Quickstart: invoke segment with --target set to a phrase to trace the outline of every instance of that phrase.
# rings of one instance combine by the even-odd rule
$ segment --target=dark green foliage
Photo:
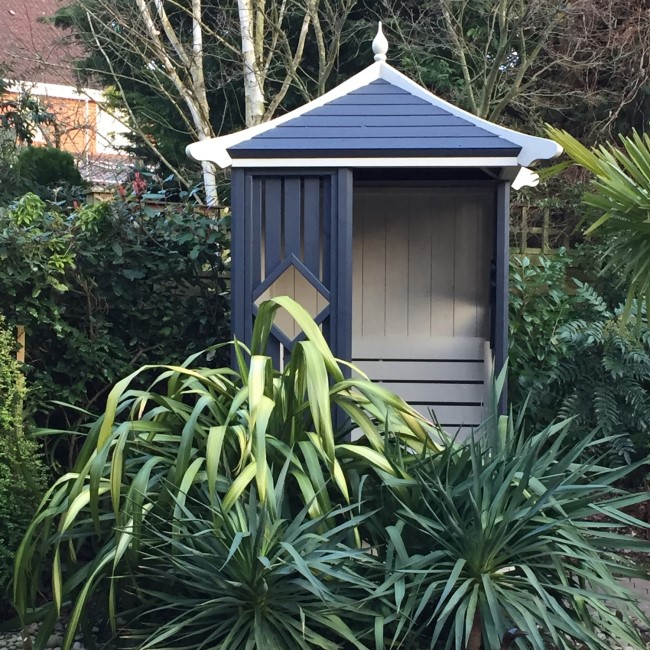
[[[16,165],[17,173],[28,183],[33,186],[45,186],[55,184],[81,185],[83,181],[72,154],[53,147],[26,147],[19,152]]]
[[[648,231],[648,193],[650,186],[648,167],[650,163],[650,136],[633,131],[629,137],[621,135],[618,141],[589,149],[566,132],[549,127],[546,132],[564,148],[571,160],[561,164],[559,168],[575,165],[589,172],[592,182],[589,191],[583,194],[582,202],[592,210],[594,217],[585,233],[598,235],[606,242],[610,268],[615,269],[625,277],[627,291],[624,317],[630,312],[634,300],[646,301],[645,309],[650,303],[650,265],[648,261],[650,254],[650,235]]]
[[[591,308],[593,315],[588,319],[575,319],[562,326],[558,332],[558,342],[565,346],[569,354],[559,359],[549,377],[548,390],[561,417],[574,417],[571,427],[575,436],[582,436],[593,430],[600,437],[618,436],[607,444],[611,451],[610,462],[628,463],[637,458],[646,456],[650,448],[650,332],[645,323],[638,328],[630,323],[621,324],[622,306],[612,312],[590,286],[577,282],[576,296]]]
[[[0,620],[8,611],[9,588],[13,569],[13,561],[21,539],[38,505],[43,485],[43,469],[39,459],[36,445],[24,435],[22,417],[22,408],[25,395],[25,383],[15,356],[15,344],[12,333],[6,326],[4,318],[0,315]]]
[[[589,283],[568,275],[572,260],[563,252],[553,257],[540,256],[534,263],[528,258],[516,256],[511,260],[510,343],[511,400],[521,408],[528,399],[528,419],[542,426],[558,416],[572,419],[569,430],[578,439],[595,432],[597,437],[609,439],[604,450],[609,450],[608,462],[623,463],[648,454],[650,439],[650,332],[645,323],[629,323],[622,319],[622,306],[616,302],[625,300],[624,291],[615,276],[595,277],[594,281],[609,293],[606,299]],[[600,265],[598,248],[590,247],[576,256],[576,261],[594,269]],[[579,268],[573,268],[572,274],[585,275]]]
[[[373,628],[373,611],[364,604],[374,590],[374,584],[362,575],[372,568],[379,574],[380,566],[376,559],[354,545],[354,528],[369,515],[353,516],[353,507],[339,507],[324,516],[310,518],[306,508],[286,519],[260,503],[253,489],[247,500],[241,499],[227,512],[219,501],[211,505],[207,491],[202,500],[185,505],[174,530],[152,518],[146,520],[146,537],[151,540],[140,566],[138,581],[146,586],[138,590],[141,606],[124,615],[134,621],[130,636],[140,650],[171,648],[243,650],[254,644],[257,649],[288,650],[336,650],[346,641],[350,647],[367,648],[364,642]],[[279,506],[289,496],[282,476],[275,487],[275,501]]]
[[[557,339],[557,329],[570,319],[574,303],[573,296],[568,293],[566,275],[569,261],[564,250],[556,256],[540,256],[533,260],[526,256],[514,255],[510,261],[510,281],[511,291],[509,307],[509,334],[510,338],[509,365],[510,376],[509,397],[516,405],[522,405],[532,389],[540,383],[540,375],[545,376],[566,352],[565,347]]]
[[[415,478],[407,502],[402,501],[395,524],[387,528],[387,579],[379,593],[391,598],[401,613],[400,649],[498,649],[505,630],[515,627],[528,633],[524,646],[535,650],[588,648],[606,650],[618,644],[640,649],[645,647],[628,614],[645,618],[633,604],[626,602],[633,596],[621,585],[620,577],[636,573],[622,553],[633,549],[648,551],[649,543],[620,533],[628,524],[644,525],[626,515],[625,507],[648,500],[646,494],[627,495],[614,487],[634,467],[612,470],[578,462],[590,452],[590,436],[571,445],[566,421],[533,435],[521,428],[521,423],[505,418],[486,420],[473,438],[459,445],[449,443],[441,453],[421,460],[411,471]],[[608,517],[608,527],[603,526],[602,517]]]
[[[27,379],[31,389],[30,414],[41,425],[64,426],[72,412],[51,404],[52,400],[68,401],[81,408],[100,408],[115,378],[128,373],[134,364],[172,359],[224,339],[229,329],[225,276],[229,255],[229,237],[225,222],[196,212],[188,204],[148,216],[140,201],[112,202],[63,213],[30,194],[17,201],[10,210],[0,211],[0,306],[11,324],[25,325],[27,334]]]

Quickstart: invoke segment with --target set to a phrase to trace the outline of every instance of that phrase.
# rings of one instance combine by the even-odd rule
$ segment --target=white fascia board
[[[71,99],[81,101],[91,100],[96,102],[100,102],[104,99],[102,91],[94,89],[78,89],[72,86],[59,84],[23,81],[11,81],[7,88],[8,92],[19,94],[23,92],[27,92],[32,95],[64,99]]]
[[[199,161],[210,161],[222,168],[228,168],[233,162],[227,151],[227,149],[258,135],[338,98],[343,96],[380,78],[381,62],[376,62],[325,94],[314,100],[284,115],[259,125],[255,126],[227,135],[195,142],[186,147],[186,154],[192,159]],[[332,167],[332,160],[328,166]]]
[[[551,159],[561,154],[563,150],[560,145],[549,139],[529,135],[491,123],[449,103],[423,88],[394,68],[386,63],[381,63],[380,77],[386,81],[438,107],[483,129],[522,147],[518,160],[518,165],[526,167],[537,161]]]
[[[462,168],[501,167],[518,168],[519,164],[516,157],[403,157],[377,158],[373,157],[357,158],[347,158],[335,157],[333,158],[289,158],[285,159],[271,158],[253,158],[235,159],[232,163],[232,168],[257,168],[261,169],[288,168],[303,168],[307,169],[320,168],[435,168]]]
[[[375,80],[382,79],[434,105],[487,131],[518,145],[522,148],[517,160],[517,166],[527,166],[538,160],[547,160],[562,153],[562,148],[552,140],[524,134],[499,126],[452,105],[426,90],[385,62],[377,61],[327,93],[297,109],[265,123],[223,136],[207,139],[190,144],[186,148],[186,155],[197,161],[210,161],[225,169],[232,165],[233,161],[228,153],[229,148],[239,144],[338,98],[367,85]],[[298,167],[302,165],[297,160],[296,164],[283,166]],[[237,162],[238,167],[251,166]],[[493,162],[491,166],[497,166],[498,162]],[[444,166],[443,162],[433,166]],[[264,166],[281,166],[268,164]],[[328,166],[333,166],[331,160]],[[422,164],[414,166],[426,166]]]

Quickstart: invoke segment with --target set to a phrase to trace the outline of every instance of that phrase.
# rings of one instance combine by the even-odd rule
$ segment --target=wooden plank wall
[[[279,175],[274,177],[261,176],[253,180],[253,195],[256,202],[253,251],[254,271],[254,284],[261,284],[281,263],[287,256],[293,255],[302,261],[310,272],[326,285],[332,280],[325,276],[325,258],[329,245],[324,239],[325,202],[324,195],[329,188],[327,179],[317,176],[293,176],[283,177]],[[330,302],[291,264],[254,302],[258,305],[270,298],[285,295],[293,297],[315,318]],[[292,340],[302,331],[285,309],[279,309],[274,323],[288,339]]]
[[[492,189],[444,189],[416,187],[356,188],[354,211],[353,260],[353,360],[365,372],[402,396],[426,416],[433,409],[439,422],[450,430],[477,425],[482,417],[486,382],[485,343],[489,338],[490,263],[493,255],[494,194]]]

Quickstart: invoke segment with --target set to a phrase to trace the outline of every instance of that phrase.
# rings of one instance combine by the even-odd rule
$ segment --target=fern
[[[650,331],[644,308],[640,318],[622,319],[623,305],[611,306],[595,287],[586,282],[567,278],[570,259],[563,253],[553,260],[544,259],[537,267],[517,261],[519,282],[512,284],[516,298],[511,305],[511,396],[516,405],[528,397],[530,417],[538,425],[545,425],[557,418],[572,418],[571,428],[576,439],[595,431],[603,442],[594,448],[594,453],[605,455],[605,461],[618,465],[643,457],[650,451]],[[634,302],[631,313],[636,315],[642,309]]]

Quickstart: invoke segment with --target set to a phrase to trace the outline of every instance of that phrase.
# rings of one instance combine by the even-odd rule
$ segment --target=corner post
[[[233,169],[231,174],[232,192],[231,225],[231,321],[232,335],[240,341],[248,343],[250,338],[249,333],[251,316],[250,301],[250,272],[247,272],[247,261],[251,258],[246,254],[246,250],[250,245],[250,230],[247,226],[251,210],[249,193],[250,180],[243,169]],[[232,364],[236,365],[236,359],[233,352]]]
[[[503,370],[508,356],[508,346],[509,342],[508,331],[509,275],[509,219],[510,185],[509,181],[500,181],[497,186],[496,193],[495,261],[495,291],[494,346],[495,377]],[[505,414],[508,408],[507,381],[499,401],[499,414]]]
[[[339,358],[349,361],[352,357],[352,294],[353,218],[353,178],[351,169],[338,169],[337,174],[337,188],[335,208],[332,213],[335,221],[335,228],[332,233],[332,247],[333,262],[332,267],[336,274],[333,286],[333,301],[332,307],[334,318],[331,344],[334,354]],[[350,368],[344,368],[344,373],[349,376]]]

